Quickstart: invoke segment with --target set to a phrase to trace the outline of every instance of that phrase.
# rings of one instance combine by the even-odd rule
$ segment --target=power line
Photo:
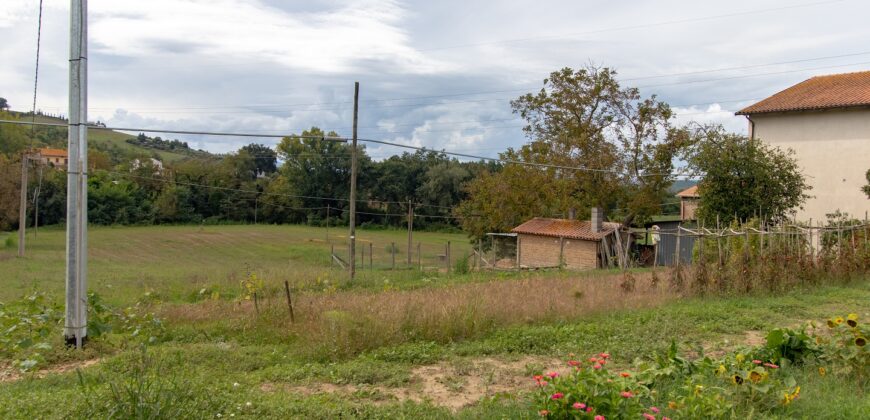
[[[473,159],[541,168],[580,171],[626,175],[626,173],[615,169],[578,167],[530,162],[482,156],[448,151],[443,149],[439,150],[374,139],[367,139],[359,138],[360,141],[422,151],[435,151],[447,155]],[[342,142],[346,142],[348,138],[338,137],[306,136],[288,135],[276,135],[245,133],[216,132],[173,130],[137,128],[107,127],[99,126],[87,126],[92,129],[123,131],[170,133],[217,136],[242,137],[262,137],[281,138],[285,137],[298,138],[308,138]],[[32,123],[10,120],[0,120],[0,123],[27,125],[65,126],[60,124],[50,123]],[[672,175],[673,176],[685,176],[685,174],[671,173],[647,173],[639,177]]]
[[[31,121],[35,122],[36,113],[37,93],[39,69],[39,63],[41,40],[42,17],[43,9],[43,0],[39,0],[39,8],[37,32],[37,37],[35,57],[34,84],[32,108],[32,114]],[[33,143],[35,135],[33,131],[36,126],[31,126],[30,150],[33,150]]]

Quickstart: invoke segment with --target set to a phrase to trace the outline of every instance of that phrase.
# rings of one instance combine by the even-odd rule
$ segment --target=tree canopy
[[[551,73],[544,81],[540,91],[524,95],[511,102],[512,110],[526,121],[524,130],[530,141],[517,150],[510,149],[500,155],[503,159],[528,163],[554,165],[562,168],[515,165],[507,164],[501,172],[481,176],[469,183],[467,190],[469,197],[459,208],[458,214],[464,217],[463,227],[475,237],[489,231],[505,231],[528,218],[536,216],[565,216],[572,207],[584,214],[592,207],[602,207],[611,215],[628,222],[637,217],[644,218],[658,213],[661,201],[674,179],[673,159],[686,147],[688,138],[683,130],[676,129],[670,124],[673,114],[669,106],[654,96],[643,98],[637,88],[622,88],[616,79],[616,72],[610,69],[588,66],[578,70],[567,68]]]
[[[706,126],[695,129],[693,145],[689,154],[689,163],[697,174],[702,177],[699,183],[700,204],[696,216],[708,224],[716,222],[717,218],[720,222],[729,223],[734,219],[743,220],[759,217],[768,220],[781,220],[788,217],[810,197],[807,193],[811,188],[801,173],[792,151],[786,151],[764,144],[760,139],[750,139],[745,136],[726,132],[721,126]]]

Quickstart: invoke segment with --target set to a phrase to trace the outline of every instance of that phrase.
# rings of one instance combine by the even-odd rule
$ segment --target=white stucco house
[[[870,207],[870,201],[860,188],[867,183],[866,173],[870,166],[870,71],[812,77],[737,112],[748,119],[750,136],[783,150],[792,149],[812,190],[808,193],[814,197],[805,202],[804,209],[797,212],[797,220],[825,221],[826,214],[839,210],[857,218],[863,218]]]

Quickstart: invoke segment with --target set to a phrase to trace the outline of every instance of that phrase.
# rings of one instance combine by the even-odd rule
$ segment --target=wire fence
[[[471,257],[474,253],[471,245],[464,241],[454,241],[434,242],[412,241],[409,248],[408,241],[396,242],[389,242],[381,240],[369,240],[357,238],[355,248],[356,254],[353,260],[357,271],[415,270],[448,273],[468,271]],[[324,246],[329,248],[329,264],[340,269],[348,269],[351,263],[350,248],[348,241],[334,237],[324,242]]]

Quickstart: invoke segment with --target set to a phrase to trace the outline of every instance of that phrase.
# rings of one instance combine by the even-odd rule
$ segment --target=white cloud
[[[98,0],[94,2],[91,32],[93,49],[101,53],[141,58],[161,55],[174,50],[184,54],[188,49],[202,55],[226,57],[228,61],[255,60],[268,60],[287,67],[333,73],[353,72],[361,65],[372,62],[388,64],[398,71],[413,73],[428,73],[443,70],[446,64],[426,58],[409,46],[407,34],[399,27],[406,12],[397,2],[389,0],[352,1],[332,10],[320,12],[288,13],[255,0],[151,0],[147,2],[124,2]]]

